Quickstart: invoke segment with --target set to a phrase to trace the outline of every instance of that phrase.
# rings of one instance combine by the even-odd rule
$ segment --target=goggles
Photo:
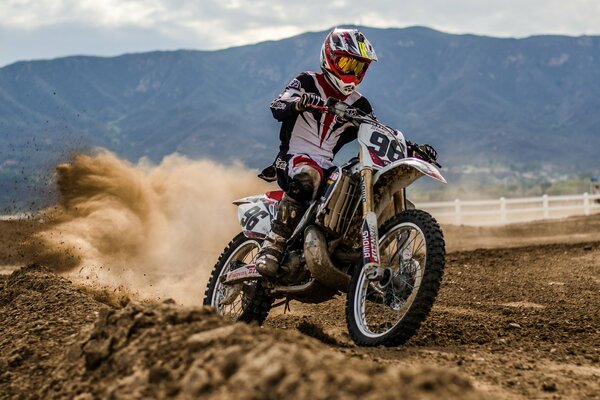
[[[340,56],[335,59],[335,64],[338,72],[344,75],[354,75],[358,77],[362,75],[366,70],[369,64],[369,62],[362,61],[356,58],[345,56]]]

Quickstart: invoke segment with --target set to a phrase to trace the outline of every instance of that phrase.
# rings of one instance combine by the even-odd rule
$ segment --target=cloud
[[[124,52],[182,48],[214,49],[286,37],[309,30],[323,30],[339,24],[353,24],[380,27],[399,27],[423,25],[453,33],[471,33],[495,36],[526,36],[534,34],[549,33],[576,35],[600,33],[600,2],[596,0],[490,0],[478,0],[407,0],[400,2],[393,0],[371,0],[367,2],[336,0],[325,2],[314,0],[295,2],[270,0],[4,0],[0,4],[0,15],[11,17],[0,20],[0,65],[19,59],[26,59],[74,54],[114,55]]]

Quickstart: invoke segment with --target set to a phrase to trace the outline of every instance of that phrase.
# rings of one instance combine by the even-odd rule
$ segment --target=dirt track
[[[283,314],[281,309],[274,310],[264,329],[227,324],[205,310],[193,311],[169,304],[131,305],[123,309],[115,308],[121,302],[105,292],[82,291],[44,271],[32,269],[15,273],[0,288],[0,397],[73,397],[81,392],[80,399],[110,396],[140,398],[150,396],[187,398],[199,395],[217,397],[307,397],[319,393],[322,398],[341,396],[387,398],[402,393],[407,398],[489,397],[526,399],[533,398],[600,398],[600,216],[495,228],[446,227],[450,252],[442,289],[430,316],[414,339],[401,348],[358,349],[347,339],[342,298],[321,305],[309,306],[292,303],[291,313]],[[27,262],[27,234],[36,227],[6,223],[0,233],[8,237],[21,231],[22,243],[11,244],[11,250],[0,248],[5,264],[18,265],[21,259]]]
[[[292,305],[292,314],[271,317],[267,325],[284,328],[303,327],[307,332],[321,330],[340,350],[353,356],[402,365],[409,369],[421,365],[433,365],[457,370],[470,376],[477,386],[502,398],[592,398],[600,396],[600,242],[579,244],[531,246],[507,250],[477,250],[450,254],[443,287],[430,316],[417,335],[406,346],[396,349],[365,349],[353,347],[347,335],[343,310],[344,299],[317,306]]]

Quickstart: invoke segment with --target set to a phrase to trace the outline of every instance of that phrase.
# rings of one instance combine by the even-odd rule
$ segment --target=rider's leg
[[[290,175],[291,179],[288,190],[279,204],[276,215],[269,233],[263,243],[256,264],[257,271],[263,275],[273,277],[277,275],[286,241],[290,237],[304,213],[309,202],[315,197],[322,180],[323,170],[311,159],[304,156],[295,156],[290,161]]]

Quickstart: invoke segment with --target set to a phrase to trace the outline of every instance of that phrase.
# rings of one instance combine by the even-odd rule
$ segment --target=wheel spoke
[[[419,245],[416,249],[413,249],[413,254],[421,254],[419,253],[422,249],[423,250],[425,244],[422,240]]]
[[[359,304],[356,309],[359,314],[357,320],[360,329],[365,335],[373,337],[383,336],[397,325],[402,319],[412,304],[419,288],[424,266],[425,248],[425,241],[424,234],[416,225],[407,223],[396,227],[381,238],[379,245],[382,256],[382,264],[390,274],[390,278],[382,287],[369,281],[364,275],[364,271],[359,272],[362,274],[358,296]],[[404,250],[410,251],[410,258],[404,259],[407,255]]]
[[[244,242],[233,251],[227,260],[225,265],[222,269],[217,281],[211,303],[217,310],[219,314],[223,315],[226,319],[236,320],[242,314],[244,306],[244,299],[248,292],[244,290],[240,290],[236,297],[227,305],[221,305],[220,303],[226,295],[226,286],[221,283],[218,279],[232,270],[234,263],[242,264],[235,267],[252,263],[255,259],[258,253],[259,247],[259,243],[253,240],[249,240]]]
[[[416,233],[414,237],[414,238],[409,241],[403,248],[408,248],[416,241],[417,237]],[[412,254],[414,254],[414,248],[415,247],[411,248]],[[412,232],[411,233],[412,235]]]

